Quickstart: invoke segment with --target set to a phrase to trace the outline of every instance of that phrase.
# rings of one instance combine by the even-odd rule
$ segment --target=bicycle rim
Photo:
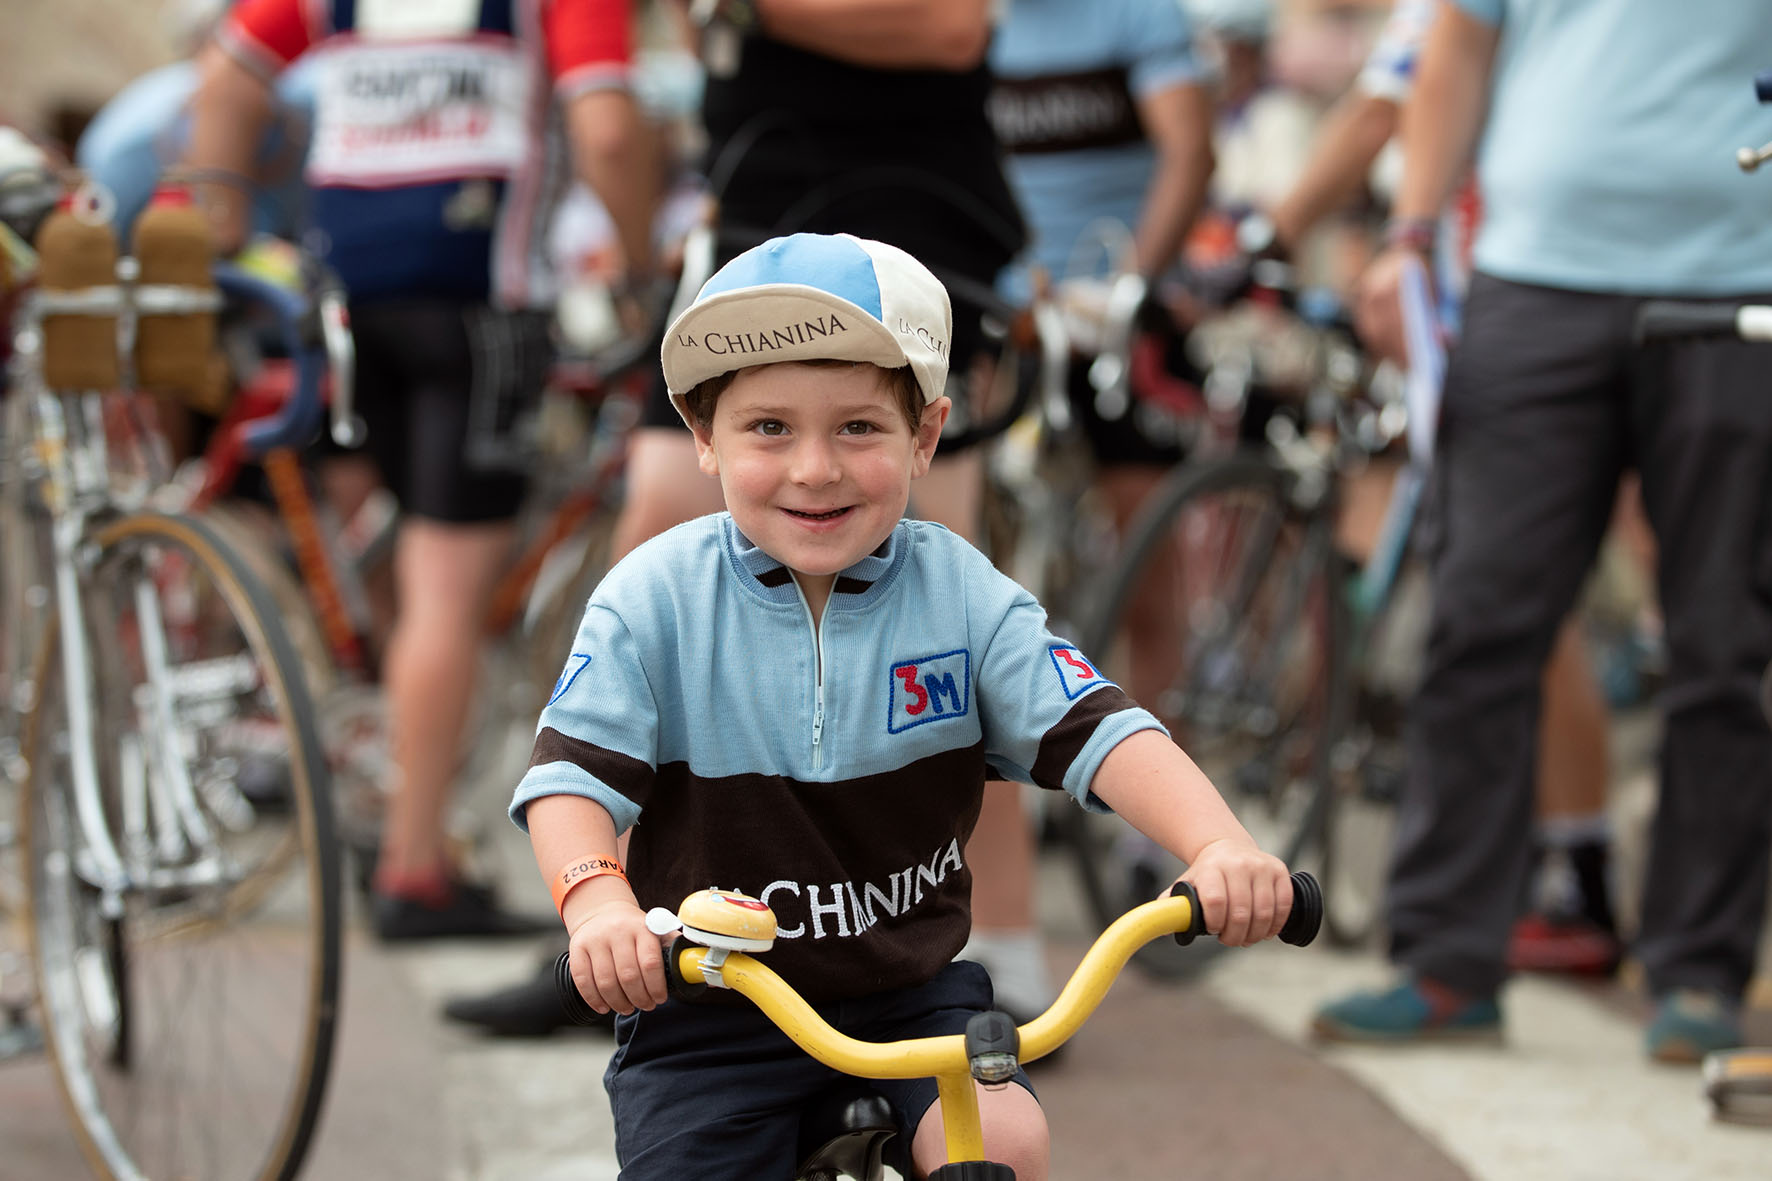
[[[141,514],[114,522],[95,534],[96,559],[82,586],[85,630],[105,645],[92,653],[103,815],[131,865],[130,884],[106,911],[85,870],[85,844],[75,817],[59,687],[28,720],[31,771],[24,809],[31,925],[41,1004],[54,1065],[83,1150],[101,1177],[293,1178],[318,1121],[332,1051],[341,957],[337,852],[314,713],[292,650],[262,590],[212,530],[188,518]],[[173,798],[171,760],[183,763],[197,820],[178,822],[157,805]],[[170,735],[149,732],[158,714],[144,707],[159,692],[173,709]],[[144,637],[157,633],[167,646],[166,673],[151,673]],[[59,686],[59,656],[47,665],[50,683]]]
[[[1165,722],[1177,742],[1213,782],[1260,846],[1292,864],[1309,851],[1325,814],[1341,625],[1331,564],[1330,514],[1302,514],[1289,503],[1289,476],[1257,456],[1234,455],[1180,468],[1152,497],[1132,527],[1085,638],[1086,650],[1105,663],[1110,675]],[[1118,819],[1069,810],[1065,828],[1095,920],[1104,925],[1163,890],[1187,867]],[[1146,969],[1165,975],[1195,970],[1212,956],[1215,942],[1185,949],[1163,940],[1143,949],[1137,958]]]

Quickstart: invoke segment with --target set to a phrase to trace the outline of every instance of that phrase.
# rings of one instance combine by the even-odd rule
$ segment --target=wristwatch
[[[1440,227],[1435,219],[1424,217],[1397,217],[1386,223],[1382,241],[1386,248],[1401,247],[1425,256],[1431,256],[1434,252]]]

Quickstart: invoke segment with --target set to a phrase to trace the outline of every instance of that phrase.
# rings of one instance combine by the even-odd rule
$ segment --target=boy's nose
[[[807,440],[795,448],[789,476],[796,483],[807,486],[818,486],[835,482],[840,476],[840,468],[833,448],[825,440]]]

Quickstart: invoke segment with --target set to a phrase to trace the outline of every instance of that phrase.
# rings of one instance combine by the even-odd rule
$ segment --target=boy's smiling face
[[[913,430],[882,369],[866,364],[831,367],[783,363],[742,370],[718,397],[710,430],[694,427],[700,470],[719,478],[729,512],[745,536],[792,571],[816,613],[820,613],[836,574],[879,548],[906,511],[911,481],[927,471],[950,404],[944,397],[924,409],[919,427]]]

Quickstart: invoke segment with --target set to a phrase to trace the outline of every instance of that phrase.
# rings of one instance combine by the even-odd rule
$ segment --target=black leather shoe
[[[561,925],[554,915],[520,914],[501,908],[491,887],[458,881],[453,883],[450,901],[437,907],[418,900],[375,893],[371,898],[371,912],[375,933],[384,943],[451,937],[511,937],[557,932]]]
[[[570,1020],[560,1000],[554,977],[556,956],[550,954],[536,974],[524,982],[482,995],[452,998],[444,1007],[445,1016],[455,1021],[476,1027],[490,1037],[535,1038],[548,1036],[561,1029],[575,1030],[585,1028],[608,1030],[613,1027],[613,1014],[601,1014],[594,1026],[579,1026]]]

